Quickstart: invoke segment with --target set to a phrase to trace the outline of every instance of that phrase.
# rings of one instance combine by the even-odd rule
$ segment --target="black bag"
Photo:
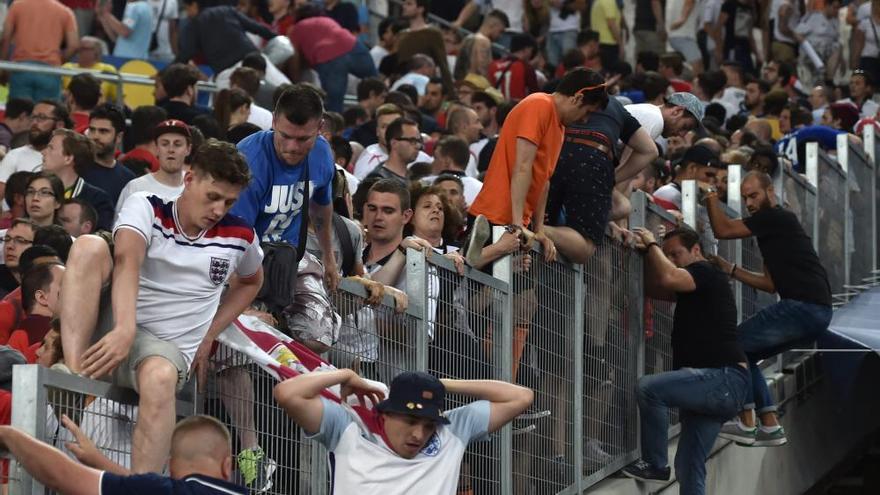
[[[264,254],[262,265],[264,274],[263,284],[255,300],[266,304],[268,312],[274,315],[279,322],[285,321],[279,317],[284,309],[292,303],[296,290],[298,264],[305,252],[305,247],[308,233],[310,193],[309,166],[306,160],[304,172],[305,187],[304,192],[304,203],[301,213],[301,223],[297,247],[285,242],[262,242],[261,246]]]
[[[156,27],[153,31],[151,35],[150,43],[148,52],[154,52],[158,47],[158,39],[157,35],[164,17],[164,13],[166,6],[167,0],[163,0],[158,19]]]

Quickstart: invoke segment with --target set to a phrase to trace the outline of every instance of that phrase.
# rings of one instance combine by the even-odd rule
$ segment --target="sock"
[[[766,433],[773,433],[780,429],[781,427],[780,425],[768,426],[764,426],[762,425],[760,430]]]

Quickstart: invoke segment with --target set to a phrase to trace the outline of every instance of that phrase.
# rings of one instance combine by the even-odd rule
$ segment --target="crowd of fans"
[[[331,317],[311,326],[301,314],[332,314],[328,297],[343,276],[365,285],[371,303],[391,294],[400,312],[407,307],[406,248],[447,257],[462,274],[466,265],[488,271],[495,260],[539,242],[549,262],[559,253],[571,261],[585,263],[610,231],[617,240],[634,240],[626,222],[631,194],[638,190],[680,219],[682,180],[697,180],[712,186],[725,201],[729,163],[774,176],[785,169],[804,174],[806,142],[814,142],[833,155],[840,133],[856,142],[864,126],[879,126],[880,106],[873,90],[880,81],[880,1],[796,0],[636,0],[632,26],[616,0],[405,0],[369,34],[353,3],[335,0],[243,0],[234,5],[211,0],[140,0],[97,2],[93,0],[15,0],[5,13],[0,58],[37,66],[62,66],[82,70],[71,78],[22,70],[7,74],[9,93],[0,130],[3,262],[0,266],[0,342],[17,347],[31,363],[43,356],[67,356],[67,365],[77,372],[92,330],[79,327],[98,318],[96,305],[63,309],[59,301],[73,239],[96,233],[112,244],[114,224],[143,192],[171,201],[184,191],[192,166],[225,153],[242,157],[253,179],[226,208],[256,230],[258,241],[299,246],[299,271],[325,281],[305,287],[318,296],[282,309],[257,304],[248,310],[285,330],[339,367],[357,366],[365,377],[391,382],[390,369],[408,365],[386,341],[399,335],[375,315],[371,338]],[[97,79],[93,72],[115,72],[101,57],[108,55],[167,63],[155,78],[155,105],[122,108],[116,86]],[[135,448],[154,449],[132,465],[140,469],[158,469],[162,445],[135,442]],[[528,335],[528,316],[515,340],[514,366],[520,370]],[[205,107],[196,83],[211,79],[221,88]],[[426,287],[434,299],[461,297],[443,289],[433,273]],[[458,343],[455,352],[485,363],[484,348]],[[515,183],[520,170],[511,164],[526,155],[532,183]],[[486,224],[508,225],[508,232],[494,243],[487,240]],[[271,464],[254,441],[242,459]],[[208,356],[197,341],[181,372]],[[264,489],[273,467],[244,481]],[[69,328],[64,317],[77,319],[77,310],[95,313]],[[517,292],[515,306],[526,305],[528,289]],[[80,258],[76,273],[96,269]],[[431,323],[428,338],[443,339]],[[525,254],[519,270],[528,270],[531,260]],[[440,317],[437,307],[429,307],[429,318]],[[220,142],[237,144],[240,155]],[[517,135],[503,139],[505,126]],[[296,272],[296,260],[283,266]]]

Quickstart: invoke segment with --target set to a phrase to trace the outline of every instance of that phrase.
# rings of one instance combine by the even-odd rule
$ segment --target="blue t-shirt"
[[[140,59],[144,59],[148,58],[149,47],[152,34],[152,9],[146,1],[136,1],[130,2],[126,5],[122,23],[132,31],[128,37],[119,36],[116,41],[113,53],[114,56]]]
[[[83,179],[90,184],[106,192],[110,198],[113,205],[115,205],[123,188],[132,180],[135,178],[135,174],[127,167],[117,161],[114,167],[108,168],[97,164],[93,164],[86,169],[82,174]]]
[[[310,197],[317,205],[328,205],[332,200],[332,181],[335,169],[331,148],[325,139],[319,136],[305,161],[293,166],[284,162],[277,156],[273,142],[273,130],[256,133],[241,141],[237,146],[247,160],[253,178],[246,190],[242,192],[231,212],[253,225],[258,236],[265,242],[283,241],[297,246],[299,234],[305,184],[303,174],[305,164],[309,167]]]
[[[160,495],[164,494],[175,495],[243,495],[249,493],[245,488],[223,480],[195,474],[176,480],[153,473],[125,476],[116,475],[108,472],[103,472],[101,480],[101,495]]]
[[[803,127],[783,136],[775,145],[776,154],[787,157],[792,162],[793,168],[796,172],[804,173],[806,164],[805,151],[806,142],[817,142],[822,149],[826,151],[836,150],[837,142],[837,136],[847,132],[826,126],[816,125]]]

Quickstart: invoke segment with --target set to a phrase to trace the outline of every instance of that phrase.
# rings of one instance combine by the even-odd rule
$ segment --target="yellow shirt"
[[[117,70],[113,65],[101,62],[96,63],[95,65],[88,69],[83,69],[76,63],[70,62],[63,65],[62,68],[75,69],[79,69],[100,72],[112,73],[116,74]],[[103,81],[101,82],[103,99],[109,102],[116,103],[117,87],[115,83]],[[71,78],[66,76],[62,78],[63,87],[66,88],[69,83]]]
[[[612,20],[619,25],[621,16],[620,11],[615,0],[596,0],[591,9],[591,29],[599,33],[599,43],[605,45],[617,45],[618,43],[615,39],[608,25],[608,20]]]

